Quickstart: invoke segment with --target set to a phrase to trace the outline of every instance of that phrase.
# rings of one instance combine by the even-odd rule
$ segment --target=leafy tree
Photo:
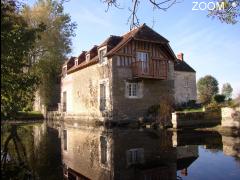
[[[34,42],[36,38],[36,33],[41,30],[38,26],[34,28],[29,27],[25,20],[23,18],[20,13],[21,7],[17,1],[2,0],[1,3],[1,68],[1,74],[2,72],[1,81],[1,117],[15,118],[17,112],[21,110],[29,104],[33,100],[32,95],[35,90],[38,79],[34,73],[28,69],[28,63],[27,56],[32,47]]]
[[[198,94],[198,98],[200,102],[204,104],[209,104],[207,103],[211,102],[213,96],[218,93],[218,82],[215,78],[210,75],[207,75],[207,76],[200,78],[197,83]]]
[[[222,94],[225,95],[227,101],[228,100],[231,98],[233,89],[229,83],[224,83],[226,84],[223,84],[222,90]]]
[[[29,58],[33,68],[38,75],[40,79],[40,84],[38,88],[40,95],[42,103],[48,107],[55,106],[58,101],[59,103],[59,96],[60,84],[59,82],[61,70],[61,66],[63,62],[66,58],[67,54],[71,52],[71,37],[75,35],[74,31],[76,27],[76,24],[72,22],[70,16],[64,12],[63,5],[64,1],[50,0],[38,0],[32,7],[28,6],[24,7],[23,15],[26,20],[31,27],[35,27],[37,24],[42,23],[45,25],[46,30],[38,34],[41,38],[35,41],[34,47],[29,54]]]
[[[223,23],[232,24],[236,24],[238,22],[240,15],[240,1],[236,0],[235,1],[225,0],[216,0],[217,3],[218,1],[219,7],[215,6],[217,7],[213,10],[209,11],[208,17],[216,18],[222,22]]]

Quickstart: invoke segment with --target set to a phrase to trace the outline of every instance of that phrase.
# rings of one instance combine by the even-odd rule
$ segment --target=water
[[[45,122],[41,124],[15,125],[2,126],[1,131],[1,150],[6,150],[6,161],[1,163],[2,179],[41,179],[45,180],[60,179],[79,179],[83,180],[92,179],[140,180],[195,179],[217,179],[219,180],[240,179],[240,137],[235,135],[221,133],[214,131],[180,131],[176,132],[160,130],[146,129],[126,129],[122,128],[106,129],[102,127],[78,127],[77,125],[65,124],[65,123],[48,126]]]

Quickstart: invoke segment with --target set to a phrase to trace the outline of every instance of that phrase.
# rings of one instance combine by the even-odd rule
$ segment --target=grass
[[[203,109],[204,108],[200,108],[190,109],[192,108],[188,109],[189,108],[185,109],[184,109],[180,111],[175,111],[178,112],[182,113],[180,112],[184,113],[183,112],[185,113],[186,112],[204,112]]]
[[[34,120],[43,119],[43,114],[41,112],[35,111],[30,111],[26,112],[22,111],[20,111],[19,110],[17,119],[24,120]]]

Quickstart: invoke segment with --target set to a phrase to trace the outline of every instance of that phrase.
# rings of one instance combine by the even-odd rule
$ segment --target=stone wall
[[[111,175],[110,171],[111,167],[111,163],[109,161],[106,165],[102,165],[100,161],[100,136],[102,135],[102,131],[99,129],[90,129],[82,127],[71,127],[65,124],[64,125],[61,130],[66,130],[67,134],[67,149],[64,150],[63,144],[64,144],[62,137],[62,160],[65,167],[72,170],[76,172],[82,176],[95,180],[100,179],[111,179]],[[107,157],[111,158],[111,152],[109,152]],[[108,149],[111,151],[111,148]]]
[[[240,107],[238,107],[235,109],[226,107],[221,109],[221,117],[222,115],[221,126],[224,127],[229,127],[234,128],[232,127],[239,128],[240,128]]]
[[[98,64],[92,65],[90,66],[67,75],[66,77],[62,79],[61,96],[61,102],[63,102],[63,92],[67,91],[67,109],[65,114],[65,118],[72,118],[77,117],[81,120],[81,117],[87,117],[90,119],[101,119],[102,113],[100,110],[100,83],[104,81],[106,84],[106,111],[111,113],[112,106],[111,99],[111,59],[109,59],[107,64],[102,65]]]
[[[218,111],[214,111],[196,112],[185,112],[187,113],[182,112],[178,112],[172,113],[172,120],[173,128],[177,128],[192,127],[204,127],[215,126],[221,124],[221,112],[220,110]]]
[[[127,119],[136,120],[140,117],[144,116],[146,114],[147,110],[150,106],[155,105],[160,103],[162,98],[168,97],[172,100],[174,95],[173,88],[174,84],[173,79],[173,72],[172,67],[168,73],[169,80],[142,79],[136,80],[137,82],[141,82],[142,86],[141,91],[141,95],[142,94],[140,98],[136,98],[134,99],[126,97],[126,84],[129,80],[133,80],[132,75],[131,67],[118,67],[116,57],[113,57],[113,82],[112,86],[113,96],[113,120],[120,120]]]
[[[196,81],[196,73],[192,72],[175,71],[174,74],[174,83],[175,99],[175,103],[178,104],[184,103],[189,101],[190,100],[196,100],[197,98]]]

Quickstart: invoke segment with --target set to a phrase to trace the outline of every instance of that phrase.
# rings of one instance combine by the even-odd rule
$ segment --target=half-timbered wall
[[[132,72],[134,77],[152,78],[159,79],[167,79],[169,75],[168,73],[169,69],[169,65],[172,58],[171,57],[165,47],[167,45],[165,45],[154,43],[149,42],[132,40],[123,47],[117,52],[117,66],[122,67],[130,67],[132,68]],[[149,61],[147,62],[143,62],[136,58],[136,53],[139,52],[143,52],[148,54],[148,57]],[[147,66],[147,71],[143,72],[143,68],[146,68]]]
[[[159,104],[163,98],[168,97],[170,100],[174,98],[174,90],[173,72],[174,74],[173,62],[170,57],[167,53],[162,45],[153,43],[136,41],[131,41],[120,49],[113,58],[112,63],[113,63],[112,72],[113,82],[112,86],[113,104],[113,120],[122,120],[126,119],[135,120],[146,115],[148,108],[153,105]],[[141,51],[148,52],[150,61],[154,56],[154,59],[161,60],[169,64],[168,65],[166,71],[168,76],[164,79],[152,78],[135,78],[133,75],[132,65],[136,60],[136,51]],[[126,86],[129,82],[136,82],[141,84],[142,89],[140,89],[142,96],[132,99],[126,96]]]

